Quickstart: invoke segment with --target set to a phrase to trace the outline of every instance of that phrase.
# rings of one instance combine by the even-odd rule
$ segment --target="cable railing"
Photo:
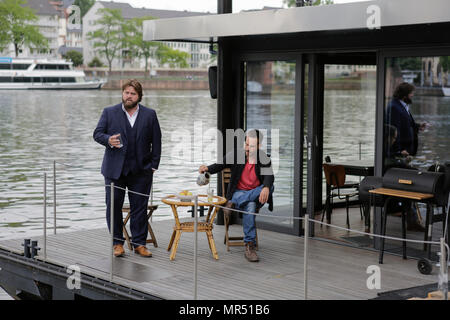
[[[441,237],[439,241],[427,241],[394,237],[347,228],[335,225],[310,218],[308,213],[301,217],[287,216],[281,216],[271,215],[253,212],[248,212],[234,208],[228,208],[209,201],[208,204],[219,209],[226,209],[238,213],[252,215],[274,219],[281,219],[298,220],[303,221],[304,227],[304,236],[303,265],[304,276],[303,281],[304,299],[308,299],[308,286],[309,252],[310,224],[315,224],[325,226],[339,230],[345,231],[380,239],[421,244],[426,244],[440,247],[438,254],[440,258],[439,264],[438,283],[438,287],[441,292],[444,299],[447,299],[448,293],[448,267],[450,259],[449,251],[449,245],[445,241],[445,237]],[[151,204],[155,201],[161,202],[165,197],[159,198],[155,198],[152,191],[148,194],[138,192],[112,184],[100,186],[104,188],[110,188],[111,195],[110,212],[110,262],[109,279],[112,283],[114,279],[114,241],[124,241],[120,238],[114,237],[114,191],[117,190],[125,191],[151,199]],[[198,195],[193,195],[190,199],[194,206],[194,249],[193,256],[194,260],[193,271],[193,299],[198,300],[198,211]],[[47,172],[44,172],[43,205],[43,242],[44,240],[43,250],[44,260],[47,260]],[[75,166],[54,160],[53,163],[53,206],[54,214],[53,218],[54,228],[54,234],[56,235],[57,226],[56,201],[56,164],[62,165],[74,168],[83,168],[80,166]],[[449,210],[449,205],[447,205],[446,221],[442,221],[445,223],[444,235],[447,234]],[[131,245],[141,245],[133,242],[130,238]],[[450,205],[450,195],[448,201]]]

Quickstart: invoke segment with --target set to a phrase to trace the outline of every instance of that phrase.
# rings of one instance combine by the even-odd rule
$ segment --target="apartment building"
[[[19,58],[27,58],[31,57],[38,58],[59,58],[68,51],[73,50],[82,52],[82,31],[80,25],[76,28],[72,28],[68,21],[68,14],[67,9],[75,0],[65,0],[61,1],[51,0],[28,0],[26,6],[32,9],[38,19],[35,25],[38,26],[41,33],[48,41],[48,49],[41,49],[30,47],[22,47],[19,51]],[[0,54],[4,56],[15,56],[14,47],[12,44]]]

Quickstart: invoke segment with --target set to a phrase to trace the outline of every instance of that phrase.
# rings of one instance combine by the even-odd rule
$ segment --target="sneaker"
[[[259,260],[255,250],[255,244],[252,242],[247,242],[249,243],[245,243],[245,258],[250,262],[258,262]]]

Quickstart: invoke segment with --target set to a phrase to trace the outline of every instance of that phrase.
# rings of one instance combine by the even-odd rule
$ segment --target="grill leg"
[[[386,231],[387,211],[387,206],[391,198],[387,198],[385,201],[383,209],[381,213],[380,230],[381,235],[385,236],[386,235]],[[379,264],[383,264],[384,247],[385,243],[385,238],[381,238],[380,252],[379,257]]]
[[[407,214],[406,210],[402,210],[402,235],[403,239],[406,239],[406,214]],[[403,252],[403,259],[407,259],[406,252],[406,241],[404,241],[402,242]]]
[[[427,206],[426,221],[425,226],[424,241],[428,241],[429,239],[428,235],[430,223],[431,214],[433,213],[428,209],[430,209],[428,205]],[[428,247],[428,246],[425,242],[424,244],[424,251],[427,251]]]

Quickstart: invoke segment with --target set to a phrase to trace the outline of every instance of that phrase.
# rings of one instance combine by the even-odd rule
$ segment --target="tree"
[[[124,34],[126,27],[126,25],[119,9],[102,8],[98,10],[100,17],[94,24],[100,27],[94,31],[89,32],[87,35],[88,39],[94,41],[93,47],[100,50],[97,51],[104,56],[108,62],[109,71],[111,71],[113,60],[119,57],[121,49],[124,47],[124,39],[126,38]]]
[[[325,5],[333,4],[334,3],[333,0],[312,0],[309,2],[305,1],[305,5],[307,6],[312,5],[312,6]],[[296,5],[296,0],[283,0],[284,5],[285,4],[287,4],[288,7],[295,7]]]
[[[154,56],[157,50],[159,50],[162,44],[158,42],[146,41],[143,40],[143,21],[155,19],[152,17],[141,17],[132,19],[129,26],[131,35],[127,38],[128,46],[131,51],[133,56],[145,59],[145,75],[148,71],[148,64],[149,58]]]
[[[104,67],[103,63],[101,61],[98,57],[94,57],[90,63],[87,65],[90,67]]]
[[[24,0],[1,0],[0,5],[0,49],[6,49],[10,44],[14,44],[15,56],[17,57],[21,48],[26,46],[28,47],[33,46],[38,49],[48,49],[48,41],[40,32],[38,27],[31,24],[37,22],[38,18],[30,8],[26,7],[27,2]]]
[[[70,50],[72,51],[69,51],[64,55],[63,56],[64,59],[72,61],[72,62],[75,67],[79,66],[83,64],[83,57],[82,53],[79,52],[74,50]]]
[[[76,1],[72,4],[75,5],[77,5],[80,9],[81,13],[81,17],[85,17],[84,16],[87,12],[92,7],[95,2],[95,0],[74,0]]]
[[[174,68],[172,67],[186,68],[189,66],[187,62],[188,57],[189,59],[189,54],[186,52],[175,50],[164,45],[161,45],[159,49],[157,50],[156,55],[160,63],[163,64],[168,63],[170,67]]]
[[[450,69],[450,56],[441,56],[439,59],[443,70],[444,72],[448,72]]]

